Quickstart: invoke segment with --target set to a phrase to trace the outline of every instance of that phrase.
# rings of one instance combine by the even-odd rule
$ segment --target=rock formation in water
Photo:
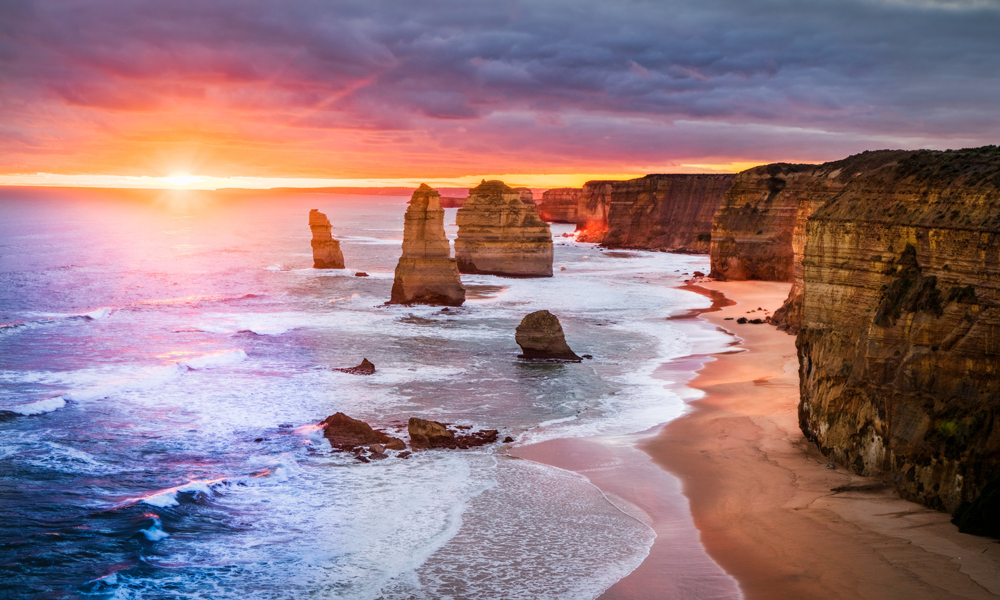
[[[601,245],[610,248],[631,248],[686,253],[709,253],[713,218],[725,195],[732,185],[736,175],[726,174],[669,174],[665,175],[648,175],[644,177],[612,184],[607,217],[607,231]]]
[[[373,363],[369,362],[367,358],[363,358],[363,361],[358,365],[354,367],[340,368],[333,369],[334,370],[350,374],[361,375],[371,375],[376,373],[376,369]]]
[[[457,433],[448,428],[448,424],[411,417],[408,422],[408,431],[411,441],[411,446],[415,449],[448,448],[453,449],[466,449],[496,442],[498,435],[498,430],[482,430],[470,433]],[[458,426],[459,429],[468,430],[469,426]]]
[[[577,223],[578,205],[581,188],[558,188],[544,191],[541,201],[536,205],[540,218],[549,223]]]
[[[312,232],[312,238],[311,245],[313,250],[314,268],[325,269],[340,269],[345,268],[343,255],[341,251],[339,242],[332,237],[331,230],[331,223],[325,214],[314,209],[309,212],[309,225]]]
[[[612,185],[620,182],[605,180],[587,181],[581,189],[578,197],[577,212],[576,240],[582,242],[601,243],[608,230],[608,211],[610,206]]]
[[[319,424],[324,428],[324,437],[330,442],[333,447],[343,450],[350,450],[357,447],[375,444],[383,444],[391,448],[405,447],[403,441],[376,430],[363,421],[352,418],[339,411]]]
[[[413,194],[405,215],[403,251],[395,271],[395,279],[392,287],[390,304],[422,304],[458,306],[464,303],[466,290],[462,287],[456,262],[451,256],[451,249],[443,227],[444,210],[440,206],[438,193],[424,183]]]
[[[949,512],[971,504],[1000,469],[1000,149],[993,146],[971,150],[913,152],[853,177],[840,193],[815,210],[807,222],[803,269],[802,321],[796,342],[800,365],[800,426],[807,437],[815,441],[824,453],[857,473],[891,479],[903,496]]]
[[[552,277],[553,244],[549,225],[539,218],[534,204],[523,203],[519,192],[499,181],[482,182],[482,184],[470,190],[469,198],[458,211],[456,219],[459,228],[455,248],[459,272],[470,274],[488,274],[512,277]]]
[[[583,360],[573,352],[566,342],[562,328],[557,318],[547,310],[532,312],[524,317],[516,329],[515,340],[522,350],[520,357],[530,359],[557,359],[578,361]]]
[[[530,188],[522,187],[512,188],[519,193],[521,202],[525,204],[529,204],[534,205],[535,203],[534,198],[534,194]]]

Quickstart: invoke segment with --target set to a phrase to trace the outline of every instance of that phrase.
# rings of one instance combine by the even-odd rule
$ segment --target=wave
[[[17,407],[6,409],[11,412],[25,416],[30,416],[43,414],[55,411],[66,406],[66,400],[62,396],[41,400]]]
[[[67,393],[54,397],[11,408],[4,410],[23,416],[30,416],[43,414],[64,408],[70,402],[92,401],[106,398],[121,393],[152,389],[168,382],[188,371],[196,371],[234,365],[247,359],[248,355],[241,349],[234,349],[206,355],[196,358],[178,362],[168,366],[158,368],[143,376]]]

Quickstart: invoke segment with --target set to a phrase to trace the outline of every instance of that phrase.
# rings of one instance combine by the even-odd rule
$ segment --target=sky
[[[866,150],[889,148],[957,148],[1000,143],[1000,0],[489,0],[169,0],[0,0],[0,184],[220,187],[403,185],[419,182],[465,185],[486,177],[537,187],[577,185],[588,179],[635,177],[646,173],[736,171],[767,162],[824,162]]]

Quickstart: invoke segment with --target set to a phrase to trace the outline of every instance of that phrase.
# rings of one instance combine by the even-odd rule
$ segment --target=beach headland
[[[702,283],[686,288],[714,299],[712,308],[697,314],[680,315],[735,333],[733,348],[711,356],[697,355],[664,365],[663,378],[676,381],[680,367],[698,372],[686,385],[706,394],[691,403],[689,413],[649,432],[609,439],[557,440],[516,449],[512,454],[581,473],[627,512],[634,512],[658,533],[644,564],[607,590],[600,598],[724,598],[773,599],[842,598],[887,599],[994,598],[1000,595],[1000,544],[996,540],[959,533],[948,515],[899,498],[893,487],[879,480],[854,475],[830,463],[799,431],[797,412],[799,392],[795,338],[768,325],[735,324],[739,317],[758,318],[782,305],[790,287],[787,283],[747,281]],[[651,463],[628,451],[637,448],[653,459]],[[701,547],[712,560],[706,563]]]

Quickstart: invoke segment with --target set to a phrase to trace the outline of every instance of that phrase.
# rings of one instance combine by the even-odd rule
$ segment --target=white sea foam
[[[154,516],[152,519],[152,523],[149,528],[141,530],[140,531],[147,539],[147,540],[155,542],[170,537],[170,534],[166,532],[162,529],[162,523],[160,519]]]
[[[103,307],[87,313],[83,313],[81,316],[85,317],[91,320],[98,320],[106,318],[111,315],[114,309],[109,307]]]
[[[9,409],[12,412],[27,416],[43,414],[57,410],[66,406],[66,400],[62,397],[55,397],[34,402]]]
[[[247,359],[247,355],[245,351],[238,349],[208,355],[177,363],[193,370],[197,370],[227,366],[241,362]]]

